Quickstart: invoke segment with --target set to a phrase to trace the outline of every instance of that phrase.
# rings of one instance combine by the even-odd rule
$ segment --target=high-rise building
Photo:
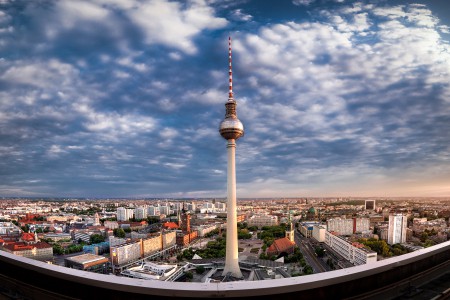
[[[127,221],[131,218],[132,218],[134,214],[134,210],[132,209],[127,208],[123,207],[118,207],[116,212],[117,214],[117,221]]]
[[[122,207],[118,207],[116,211],[117,215],[117,220],[120,221],[124,221],[128,220],[126,218],[126,208]]]
[[[390,214],[389,217],[388,238],[388,244],[392,245],[394,244],[401,243],[405,243],[406,241],[407,222],[407,218],[406,215],[400,214]]]
[[[163,214],[167,216],[168,215],[170,215],[170,208],[167,204],[167,206],[160,206],[159,209],[160,214]]]
[[[159,207],[153,206],[149,206],[147,209],[147,214],[151,216],[159,216],[160,214],[160,212]]]
[[[330,231],[338,233],[340,235],[353,235],[354,223],[353,219],[351,219],[333,218],[335,219],[328,219],[327,222],[327,230]]]
[[[353,218],[353,233],[359,233],[366,232],[370,230],[370,219],[368,218]]]
[[[236,182],[235,159],[236,140],[245,134],[243,125],[237,117],[236,110],[236,101],[234,100],[232,86],[232,62],[231,37],[229,37],[229,95],[228,100],[225,105],[226,109],[225,119],[221,122],[219,130],[221,136],[227,140],[227,152],[228,156],[227,173],[227,225],[225,266],[223,271],[223,275],[227,275],[230,274],[237,278],[243,278],[242,273],[239,267],[238,256],[237,227],[236,194]]]
[[[139,220],[146,219],[147,217],[147,209],[144,207],[136,207],[134,211],[135,219]]]

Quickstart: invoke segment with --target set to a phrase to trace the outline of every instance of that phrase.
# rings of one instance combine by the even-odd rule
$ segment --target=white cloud
[[[245,14],[242,9],[236,9],[231,13],[231,17],[236,20],[240,21],[244,21],[247,22],[252,20],[253,18],[253,16],[248,14]]]
[[[302,5],[307,6],[316,1],[314,0],[293,0],[292,2],[293,4],[298,6]]]
[[[157,124],[156,120],[150,117],[133,114],[121,114],[117,112],[105,113],[96,111],[87,104],[75,104],[73,109],[83,116],[86,120],[84,125],[87,130],[101,134],[105,139],[116,139],[120,136],[127,135],[133,135],[141,133],[153,131]]]
[[[148,43],[160,43],[177,48],[188,54],[194,54],[197,50],[195,46],[192,42],[192,38],[203,30],[220,28],[224,27],[227,23],[226,19],[214,17],[214,10],[202,1],[190,1],[184,9],[181,4],[162,0],[153,0],[146,2],[135,2],[135,6],[126,11],[127,15],[142,29]]]
[[[62,85],[66,85],[70,83],[79,72],[71,65],[55,59],[49,59],[51,60],[37,62],[25,60],[17,60],[7,66],[0,78],[13,84],[23,84],[32,85],[36,87],[46,88],[46,87],[57,84]]]
[[[164,0],[155,0],[141,1],[137,0],[121,1],[98,0],[94,1],[68,0],[57,1],[52,12],[40,10],[27,12],[38,19],[46,18],[50,21],[43,25],[46,36],[51,39],[55,39],[68,30],[81,30],[89,34],[94,34],[93,27],[101,28],[107,35],[117,40],[117,46],[123,50],[129,46],[126,40],[129,33],[123,25],[124,20],[116,15],[118,10],[144,35],[146,44],[162,44],[179,50],[190,55],[196,53],[197,49],[192,39],[204,30],[220,29],[227,25],[227,19],[216,17],[214,9],[201,0],[193,0],[181,3]]]
[[[160,131],[160,136],[165,139],[172,139],[178,136],[178,131],[175,129],[166,127]]]

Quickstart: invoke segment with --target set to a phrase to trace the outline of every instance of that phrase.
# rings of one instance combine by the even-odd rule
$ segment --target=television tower
[[[227,172],[227,222],[226,245],[226,253],[225,266],[222,275],[226,277],[230,272],[233,277],[239,278],[243,277],[239,267],[238,258],[237,218],[236,201],[236,182],[235,159],[236,140],[245,134],[243,125],[237,117],[236,112],[236,102],[233,97],[232,84],[232,62],[231,37],[229,37],[229,93],[228,100],[225,105],[226,108],[225,119],[221,122],[219,130],[221,136],[227,140],[227,153],[228,157]]]

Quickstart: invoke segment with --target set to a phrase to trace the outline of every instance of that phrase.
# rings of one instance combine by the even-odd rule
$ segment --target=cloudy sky
[[[226,197],[226,141],[219,136],[218,127],[224,116],[228,85],[228,35],[233,39],[233,84],[239,117],[247,133],[237,143],[237,163],[238,197],[387,196],[450,196],[450,13],[444,0],[388,1],[304,0],[275,1],[215,0],[172,1],[161,0],[59,0],[0,0],[0,196],[117,197]]]

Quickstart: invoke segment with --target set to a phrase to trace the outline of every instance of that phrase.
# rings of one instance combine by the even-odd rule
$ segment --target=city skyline
[[[239,117],[246,126],[246,137],[240,141],[236,157],[238,198],[259,197],[394,196],[441,197],[450,196],[450,117],[450,16],[440,1],[331,1],[298,0],[277,2],[261,1],[193,1],[189,2],[100,0],[46,2],[6,1],[0,2],[0,196],[79,197],[225,197],[227,160],[223,140],[217,133],[228,91],[226,43],[229,35],[233,37],[235,98],[239,105]]]

